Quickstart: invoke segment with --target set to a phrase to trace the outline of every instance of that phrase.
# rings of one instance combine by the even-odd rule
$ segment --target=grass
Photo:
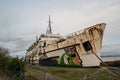
[[[9,77],[5,75],[3,76],[4,75],[1,76],[0,74],[0,80],[10,80],[10,77]]]
[[[20,77],[16,77],[16,75],[11,76],[11,77],[7,75],[3,72],[0,72],[0,80],[38,80],[36,79],[31,76],[27,76],[25,75]]]
[[[31,68],[37,69],[41,71],[48,72],[52,74],[63,78],[67,80],[120,80],[120,77],[117,77],[110,72],[106,69],[94,68],[82,68],[68,67],[33,67]]]

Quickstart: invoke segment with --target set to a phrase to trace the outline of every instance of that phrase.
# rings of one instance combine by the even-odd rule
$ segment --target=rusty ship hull
[[[28,61],[30,63],[39,64],[37,65],[54,66],[75,66],[86,67],[90,67],[99,66],[100,64],[100,59],[99,61],[100,55],[100,51],[102,47],[103,34],[105,29],[106,24],[105,23],[101,23],[90,27],[84,29],[84,30],[76,32],[73,34],[67,36],[66,38],[62,39],[55,39],[53,43],[49,44],[45,43],[48,41],[50,42],[51,41],[47,39],[51,37],[45,36],[41,37],[34,45],[32,49],[30,49],[31,47],[29,49],[26,54],[26,61]],[[30,53],[31,51],[31,55]]]

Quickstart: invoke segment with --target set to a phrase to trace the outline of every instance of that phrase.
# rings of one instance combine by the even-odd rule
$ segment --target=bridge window
[[[83,43],[83,46],[86,51],[92,50],[92,47],[89,41],[87,41]]]

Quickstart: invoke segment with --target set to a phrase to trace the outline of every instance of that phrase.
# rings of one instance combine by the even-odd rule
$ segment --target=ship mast
[[[50,14],[49,16],[48,27],[46,33],[46,35],[51,34],[52,34],[51,23],[52,23],[50,19]]]

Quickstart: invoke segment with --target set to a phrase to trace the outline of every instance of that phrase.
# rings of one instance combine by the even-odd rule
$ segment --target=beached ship
[[[92,67],[99,66],[100,64],[100,59],[99,61],[100,55],[100,51],[102,47],[102,43],[103,35],[106,24],[104,23],[97,24],[92,26],[76,32],[66,36],[67,37],[62,37],[61,35],[57,34],[52,34],[51,25],[50,16],[49,18],[49,24],[47,29],[46,34],[42,34],[27,50],[25,57],[26,62],[33,64],[39,65],[50,66],[73,66],[88,67]]]

